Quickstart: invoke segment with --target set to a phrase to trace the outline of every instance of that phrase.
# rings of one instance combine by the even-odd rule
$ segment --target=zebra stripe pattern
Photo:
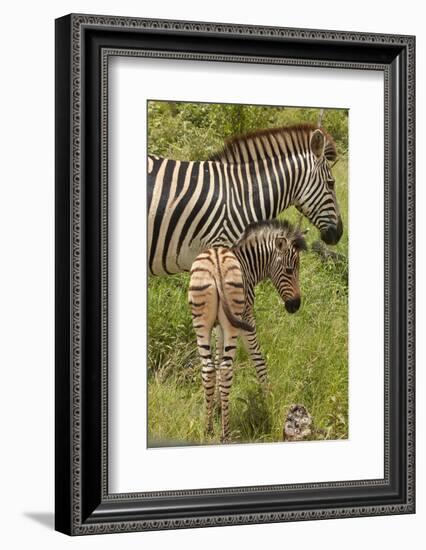
[[[233,364],[235,356],[238,336],[242,336],[247,349],[254,363],[259,380],[264,384],[267,379],[266,365],[260,350],[256,334],[253,310],[255,286],[262,280],[269,278],[284,301],[286,309],[291,313],[297,311],[300,305],[299,272],[299,252],[306,247],[303,235],[286,222],[275,221],[252,224],[247,228],[238,243],[232,248],[218,247],[203,251],[192,264],[188,296],[202,369],[202,381],[205,393],[206,411],[206,427],[208,433],[212,431],[212,415],[217,377],[221,407],[222,429],[221,440],[226,443],[230,438],[229,413],[229,395],[233,378]],[[216,364],[213,359],[212,350],[212,329],[218,323],[216,347]]]
[[[328,133],[311,125],[300,125],[266,130],[228,140],[221,151],[206,161],[184,161],[148,156],[148,256],[149,272],[156,275],[176,273],[189,270],[195,257],[203,250],[219,246],[230,246],[239,239],[248,225],[255,222],[273,219],[289,206],[294,205],[320,230],[322,239],[328,244],[335,244],[340,239],[343,229],[334,187],[334,181],[329,162],[336,159],[336,150],[334,142]]]

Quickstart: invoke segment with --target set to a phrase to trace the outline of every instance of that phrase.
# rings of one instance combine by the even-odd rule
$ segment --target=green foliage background
[[[317,123],[320,112],[319,108],[291,108],[245,105],[165,102],[161,101],[149,101],[148,106],[148,153],[181,160],[204,160],[220,149],[225,139],[237,135],[261,129],[301,123]],[[346,154],[348,139],[348,111],[344,109],[323,109],[322,125],[335,139],[339,154]]]
[[[300,282],[303,305],[295,315],[288,314],[272,285],[268,281],[257,286],[255,308],[259,341],[267,363],[271,388],[265,395],[259,387],[254,368],[240,344],[234,366],[234,379],[231,395],[231,427],[233,442],[269,442],[282,440],[283,423],[289,406],[296,403],[304,404],[311,413],[315,428],[311,439],[343,439],[348,437],[348,183],[348,110],[325,109],[322,114],[322,125],[335,139],[340,159],[333,169],[338,197],[345,229],[342,239],[334,249],[347,259],[336,263],[324,260],[312,251],[302,255]],[[148,436],[150,445],[218,443],[220,436],[220,417],[217,409],[214,436],[206,436],[204,432],[204,400],[195,340],[187,298],[188,274],[179,274],[174,276],[150,277],[148,284]],[[317,123],[321,111],[317,108],[292,108],[239,105],[161,102],[151,101],[148,105],[148,149],[150,153],[182,160],[202,160],[219,150],[227,137],[259,129],[306,122]],[[299,218],[297,210],[291,208],[279,216],[295,223]],[[309,245],[319,238],[317,230],[312,227],[307,239]],[[310,227],[309,221],[303,220],[304,227]]]

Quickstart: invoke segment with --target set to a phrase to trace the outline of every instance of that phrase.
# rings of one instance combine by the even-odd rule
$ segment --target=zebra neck
[[[234,248],[233,251],[241,265],[244,284],[246,289],[253,289],[256,285],[270,276],[271,252],[270,247],[262,243],[262,245],[256,242],[256,243],[243,244]]]
[[[298,183],[300,179],[303,160],[300,156],[297,158],[293,156],[259,159],[250,163],[229,165],[231,182],[239,185],[233,185],[232,187],[240,203],[249,216],[249,221],[259,221],[274,218],[284,210],[295,203]]]

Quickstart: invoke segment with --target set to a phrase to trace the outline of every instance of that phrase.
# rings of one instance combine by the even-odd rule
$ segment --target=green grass
[[[296,314],[287,314],[275,290],[269,282],[263,283],[256,288],[255,312],[259,342],[267,363],[270,382],[270,392],[264,394],[258,384],[254,368],[240,343],[234,365],[234,380],[230,398],[232,441],[237,442],[270,442],[282,440],[283,424],[287,409],[292,403],[304,404],[312,415],[315,428],[313,439],[344,439],[348,437],[348,263],[323,262],[314,252],[306,252],[301,257],[300,285],[302,296],[302,306]],[[214,435],[208,438],[204,433],[204,398],[200,374],[200,367],[187,299],[188,275],[180,275],[150,278],[148,296],[148,429],[150,444],[187,444],[218,443],[220,438],[220,416],[216,410]],[[333,249],[348,257],[347,161],[343,159],[333,169],[345,230],[341,240]],[[309,245],[319,238],[317,230],[304,220],[303,227],[311,227],[306,239]],[[280,217],[296,222],[299,218],[297,211],[292,207]]]

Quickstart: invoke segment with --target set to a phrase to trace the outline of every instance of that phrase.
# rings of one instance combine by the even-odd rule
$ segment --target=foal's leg
[[[237,338],[239,331],[235,328],[228,324],[223,330],[223,354],[219,369],[219,390],[221,405],[222,429],[222,434],[221,441],[225,443],[229,441],[230,437],[229,414],[229,396],[232,384],[233,376],[233,369],[232,367],[236,352]]]
[[[204,388],[206,409],[206,433],[211,434],[213,430],[212,414],[216,384],[216,371],[211,352],[211,332],[202,337],[197,337],[197,343],[199,355],[202,363],[202,368],[201,372],[202,382]]]
[[[193,275],[189,289],[189,296],[191,307],[193,323],[193,327],[196,332],[198,353],[202,363],[201,376],[205,394],[206,414],[206,432],[211,433],[213,429],[212,412],[216,382],[216,372],[214,362],[212,355],[211,340],[211,332],[217,317],[217,293],[214,285],[203,280],[198,280]]]
[[[223,330],[221,325],[217,324],[215,328],[216,338],[215,360],[216,378],[216,386],[214,400],[216,403],[220,403],[220,399],[218,383],[218,373],[222,359],[223,355]]]
[[[248,322],[255,330],[251,332],[242,332],[241,336],[244,344],[244,346],[254,364],[258,378],[262,385],[266,386],[268,379],[266,363],[261,352],[257,338],[255,322],[254,316],[251,310],[249,310],[244,313],[243,317],[244,321]]]
[[[215,326],[216,340],[216,345],[215,362],[216,368],[219,368],[220,364],[222,360],[223,352],[223,330],[220,324],[219,324]]]

